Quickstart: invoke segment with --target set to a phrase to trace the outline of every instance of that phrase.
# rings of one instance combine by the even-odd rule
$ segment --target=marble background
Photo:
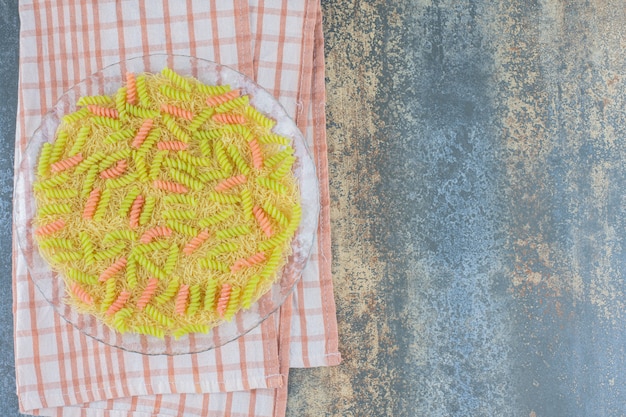
[[[624,290],[626,266],[626,154],[626,58],[626,6],[618,0],[428,0],[372,1],[327,0],[323,3],[326,45],[327,108],[333,242],[333,268],[343,362],[339,367],[291,371],[288,416],[521,416],[525,417],[626,416],[626,295]],[[0,0],[0,136],[5,151],[0,153],[0,286],[10,288],[10,221],[19,21],[14,0]],[[1,297],[0,306],[0,404],[4,416],[17,415],[12,348],[11,298]]]

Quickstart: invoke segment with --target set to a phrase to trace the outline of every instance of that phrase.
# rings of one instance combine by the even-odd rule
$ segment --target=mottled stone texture
[[[19,415],[17,397],[15,393],[15,374],[13,348],[12,286],[11,263],[11,233],[14,143],[15,137],[15,123],[17,100],[18,66],[18,42],[19,22],[17,6],[17,1],[9,0],[0,0],[0,97],[0,142],[2,146],[0,152],[0,288],[2,289],[0,299],[0,358],[0,415],[10,417]]]
[[[621,1],[548,0],[544,1],[413,0],[360,2],[341,0],[323,2],[326,41],[328,138],[330,153],[333,241],[333,267],[343,364],[335,368],[292,371],[288,416],[626,416],[626,330],[624,276],[626,269],[625,234],[626,136],[626,60],[621,52],[626,46],[626,9]]]
[[[343,361],[339,367],[292,371],[290,378],[288,416],[506,416],[553,417],[626,415],[626,295],[623,289],[626,269],[626,155],[626,60],[621,52],[626,46],[626,8],[621,0],[595,0],[413,0],[361,2],[338,0],[324,2],[328,98],[328,131],[331,178],[334,276]],[[17,77],[17,8],[14,1],[0,0],[0,90],[5,98],[0,105],[0,130],[5,150],[0,155],[0,225],[3,233],[0,268],[3,289],[10,289],[10,226],[11,174]],[[0,415],[18,415],[13,371],[11,300],[0,296],[0,376]]]

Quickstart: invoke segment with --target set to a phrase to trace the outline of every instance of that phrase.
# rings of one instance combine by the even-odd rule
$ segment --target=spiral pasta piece
[[[277,208],[269,202],[263,202],[262,205],[263,210],[271,217],[278,222],[278,224],[285,228],[289,223],[287,217]]]
[[[221,211],[210,217],[203,219],[199,220],[199,227],[206,227],[215,225],[225,220],[234,215],[234,211],[231,209],[227,209]]]
[[[241,288],[237,286],[232,287],[228,302],[226,308],[223,313],[224,320],[231,321],[236,311],[238,310],[239,306],[241,292]]]
[[[174,270],[178,261],[179,252],[179,248],[177,244],[172,244],[169,249],[168,256],[164,265],[163,268],[166,274],[170,275]]]
[[[93,221],[100,221],[104,216],[109,206],[111,198],[111,189],[105,189],[101,194],[100,198],[98,202],[97,208],[93,216]]]
[[[190,220],[196,218],[196,213],[192,210],[173,209],[175,210],[165,210],[161,212],[161,216],[163,219],[180,220]]]
[[[209,95],[213,95],[211,96],[223,94],[231,90],[231,85],[213,85],[199,84],[195,87],[203,94]]]
[[[124,217],[128,216],[131,206],[136,198],[141,192],[138,187],[132,187],[127,193],[120,204],[120,207],[118,211],[119,216]]]
[[[187,152],[183,152],[176,155],[176,156],[183,161],[193,165],[197,167],[209,167],[213,165],[213,161],[211,159],[207,158],[200,157],[196,157]]]
[[[128,118],[126,109],[127,99],[127,87],[123,86],[118,89],[115,96],[115,107],[118,111],[118,116],[120,120],[127,120]]]
[[[241,205],[243,212],[245,220],[251,220],[253,216],[253,202],[251,193],[248,188],[245,188],[240,191]]]
[[[85,205],[83,213],[83,219],[91,219],[95,213],[99,202],[101,193],[99,189],[93,189],[90,193]]]
[[[222,94],[209,97],[206,100],[207,105],[212,107],[216,107],[235,98],[239,97],[240,93],[240,89],[231,90],[223,93]]]
[[[150,278],[136,304],[137,310],[142,311],[146,307],[156,292],[158,287],[159,280],[155,278]]]
[[[119,331],[119,332],[124,333],[128,331],[129,329],[128,319],[133,315],[133,309],[126,307],[121,309],[117,312],[114,315],[113,323],[113,327]]]
[[[145,119],[136,134],[134,138],[131,147],[138,149],[142,145],[149,133],[154,123],[153,119]]]
[[[34,186],[34,190],[40,191],[53,188],[66,183],[69,179],[69,174],[66,172],[60,174],[39,182]]]
[[[95,261],[94,246],[92,241],[88,233],[81,231],[79,234],[81,245],[82,253],[82,257],[87,265],[93,265]]]
[[[159,251],[163,249],[169,248],[170,245],[167,240],[156,240],[149,243],[143,244],[138,245],[133,248],[133,254],[139,254],[144,255],[148,253],[151,253]]]
[[[120,120],[107,117],[99,116],[95,116],[91,118],[91,119],[94,123],[102,127],[106,127],[115,130],[121,130],[122,126]]]
[[[78,252],[58,252],[51,256],[51,258],[54,262],[61,263],[75,261],[82,259],[83,257],[82,253]]]
[[[99,106],[100,105],[88,105],[87,107],[89,111],[93,114],[104,117],[112,118],[116,119],[119,118],[119,114],[117,110],[117,109]]]
[[[162,190],[174,193],[178,193],[183,194],[188,192],[190,190],[182,184],[175,182],[171,181],[159,180],[155,180],[153,183],[154,187]]]
[[[153,145],[159,141],[161,134],[161,129],[153,127],[150,131],[140,147],[137,152],[142,155],[144,155],[149,152]]]
[[[189,293],[189,285],[185,284],[182,284],[179,289],[177,296],[176,295],[175,310],[176,314],[180,315],[184,315],[186,309]]]
[[[166,279],[167,275],[164,270],[160,268],[149,259],[142,255],[135,255],[134,259],[135,259],[138,264],[143,268],[151,275],[156,277],[160,279]]]
[[[68,114],[62,117],[62,122],[68,124],[75,123],[89,116],[89,110],[85,107],[84,107],[74,113]]]
[[[256,180],[257,183],[266,189],[274,191],[280,194],[285,194],[287,191],[287,187],[282,184],[276,180],[270,178],[264,177],[257,177]]]
[[[136,83],[135,74],[131,72],[126,72],[126,101],[131,104],[137,104],[137,90]]]
[[[171,86],[166,84],[159,85],[159,88],[161,93],[167,97],[174,100],[186,102],[190,100],[191,96],[189,92],[180,90]]]
[[[220,192],[228,190],[238,185],[244,184],[247,180],[246,176],[242,174],[235,176],[222,181],[215,187],[215,191]]]
[[[292,166],[296,159],[294,156],[288,156],[280,163],[279,167],[274,170],[275,171],[270,174],[269,178],[276,180],[282,179],[285,175],[291,171]]]
[[[176,87],[183,90],[187,92],[191,92],[192,88],[190,82],[174,71],[167,67],[162,70],[162,74],[169,78]]]
[[[94,255],[94,259],[99,262],[105,260],[118,257],[122,253],[126,247],[126,245],[124,242],[120,242],[105,250],[97,251]]]
[[[240,172],[245,175],[250,175],[250,168],[244,159],[241,155],[238,149],[234,145],[230,145],[227,149],[229,154],[235,165]]]
[[[115,189],[125,187],[129,185],[138,180],[139,176],[138,172],[130,172],[116,178],[108,179],[106,183],[106,188],[111,189]]]
[[[161,339],[165,338],[165,332],[162,328],[157,326],[144,325],[140,325],[132,328],[133,332]]]
[[[71,240],[64,238],[47,238],[39,242],[39,248],[58,248],[72,250],[75,248]]]
[[[228,305],[232,288],[229,284],[223,284],[222,288],[221,288],[219,297],[216,309],[218,313],[221,317],[224,317],[224,314]]]
[[[271,133],[266,135],[260,136],[258,140],[260,144],[276,144],[280,145],[287,146],[291,144],[291,140],[289,138],[275,134]]]
[[[184,172],[174,169],[170,169],[168,172],[169,176],[175,181],[182,184],[192,190],[198,191],[204,188],[204,184],[200,181],[196,179]]]
[[[209,141],[220,138],[223,134],[224,133],[224,129],[219,128],[221,129],[198,130],[196,130],[193,134],[194,138],[199,139],[203,139]]]
[[[179,170],[184,172],[189,175],[194,176],[198,175],[198,171],[196,167],[186,161],[179,159],[170,158],[166,158],[163,162],[166,167],[175,168]]]
[[[95,285],[98,281],[97,277],[86,273],[80,270],[73,268],[69,268],[67,271],[67,276],[72,280],[83,284],[90,285]]]
[[[122,159],[128,158],[131,154],[131,149],[122,149],[122,150],[114,152],[103,158],[98,164],[99,169],[103,170],[112,166]]]
[[[160,108],[161,112],[164,112],[173,116],[187,120],[192,121],[194,117],[194,115],[192,112],[176,106],[165,103],[162,103]]]
[[[127,169],[128,165],[127,160],[123,159],[116,162],[116,165],[101,172],[99,176],[103,179],[111,179],[119,177],[125,173]]]
[[[229,228],[220,230],[216,232],[216,237],[219,239],[223,239],[235,237],[251,233],[249,226],[245,225],[240,225]]]
[[[247,309],[251,305],[253,297],[261,278],[260,275],[256,275],[250,279],[247,283],[242,293],[241,299],[242,307]]]
[[[201,259],[200,261],[200,265],[201,267],[215,271],[224,272],[229,272],[229,267],[225,263],[218,261],[214,259]]]
[[[114,103],[110,96],[102,95],[96,95],[94,96],[83,96],[79,98],[77,102],[77,106],[85,106],[90,104],[97,105],[102,105],[102,106]]]
[[[159,150],[172,151],[180,151],[185,150],[188,148],[188,144],[186,142],[178,141],[161,141],[157,143],[157,147]]]
[[[208,333],[210,330],[210,326],[203,324],[190,324],[173,332],[174,336],[177,340],[187,334],[194,333]]]
[[[127,291],[122,291],[116,299],[107,310],[105,314],[108,316],[110,316],[114,314],[122,308],[126,303],[130,297],[131,293]]]
[[[173,320],[160,311],[155,308],[154,306],[150,305],[146,305],[145,308],[146,313],[155,321],[163,326],[167,327],[171,327],[173,324]]]
[[[264,252],[259,252],[247,258],[243,258],[238,260],[230,267],[231,273],[235,273],[243,268],[247,267],[251,267],[255,265],[263,262],[266,260],[266,256]]]
[[[135,199],[131,207],[130,212],[129,227],[132,229],[136,229],[139,225],[139,218],[141,214],[145,200],[145,199],[140,193]]]
[[[207,259],[219,255],[223,253],[232,252],[236,251],[238,249],[238,245],[236,243],[230,242],[225,242],[217,245],[211,249],[207,252]]]
[[[150,243],[154,238],[161,237],[169,237],[172,235],[172,231],[169,227],[161,226],[157,226],[148,230],[141,236],[140,241],[142,243]]]
[[[200,284],[194,284],[189,287],[189,298],[187,308],[185,314],[188,316],[193,316],[197,312],[200,307],[201,295],[200,288]]]
[[[133,231],[124,229],[118,229],[107,233],[103,239],[103,243],[107,243],[112,241],[121,240],[134,241],[138,239],[137,233]]]
[[[217,113],[212,116],[212,120],[218,123],[229,124],[245,124],[247,120],[243,116],[238,114],[224,113]]]
[[[155,180],[156,180],[159,174],[161,167],[162,164],[168,152],[166,151],[159,151],[154,157],[150,166],[149,175],[149,179],[154,181]]]
[[[141,214],[139,218],[139,225],[143,226],[149,223],[152,217],[156,204],[156,198],[152,196],[147,196]]]
[[[97,164],[106,157],[105,152],[97,151],[82,161],[78,166],[75,171],[76,174],[81,174],[91,169],[95,166],[96,170],[98,168]]]
[[[91,127],[88,125],[81,127],[79,131],[76,136],[75,140],[68,154],[70,157],[80,153],[87,139],[91,132]]]
[[[131,254],[128,259],[125,271],[125,278],[128,285],[133,290],[137,285],[138,282],[137,277],[137,268],[138,264],[132,254]]]
[[[202,172],[198,174],[197,179],[204,183],[221,179],[228,178],[230,174],[221,170],[210,170],[212,171]]]
[[[256,139],[252,139],[252,140],[248,142],[248,144],[252,154],[253,164],[254,168],[258,169],[259,170],[263,168],[263,159],[262,152],[258,143]]]
[[[164,197],[165,203],[170,204],[179,204],[189,206],[194,206],[197,204],[197,200],[193,196],[181,194],[172,194]]]
[[[208,229],[203,229],[198,235],[194,237],[187,243],[183,249],[183,253],[186,255],[190,255],[201,245],[209,238],[210,234]]]
[[[194,116],[191,122],[188,127],[189,131],[195,132],[214,114],[214,110],[211,108],[203,109],[203,110]]]
[[[289,147],[285,149],[266,159],[265,159],[264,163],[265,167],[270,168],[282,161],[293,153],[293,149]]]
[[[191,138],[189,134],[183,130],[179,124],[172,117],[167,114],[162,114],[162,121],[164,122],[165,126],[170,133],[180,141],[185,142],[191,142]]]
[[[177,294],[178,290],[180,284],[178,279],[172,279],[168,284],[166,288],[160,295],[155,298],[156,302],[160,304],[164,304],[171,299]]]
[[[236,204],[240,202],[241,202],[241,198],[239,196],[235,195],[230,195],[216,192],[212,192],[207,195],[208,199],[218,203],[225,204]]]
[[[83,288],[78,284],[74,282],[71,286],[71,290],[74,295],[81,301],[85,304],[88,305],[92,305],[94,301],[90,294]]]
[[[115,275],[125,268],[127,264],[127,258],[120,258],[112,264],[101,273],[99,277],[99,282],[103,282]]]
[[[225,113],[248,105],[249,101],[249,97],[247,96],[236,97],[238,98],[233,99],[221,104],[215,108],[216,113]]]
[[[257,221],[259,226],[264,233],[268,237],[272,237],[273,233],[274,233],[272,228],[271,223],[268,217],[262,209],[258,206],[253,206],[253,214]]]
[[[144,182],[149,182],[148,171],[145,156],[138,152],[133,155],[134,164],[138,177],[139,181]]]
[[[49,158],[49,163],[52,164],[62,159],[63,154],[65,150],[68,139],[68,133],[65,131],[58,131],[57,138],[53,146],[51,154]]]
[[[205,294],[203,308],[206,311],[212,311],[215,307],[217,291],[219,283],[216,279],[210,279],[207,284],[205,290]]]
[[[72,207],[68,204],[49,204],[39,208],[39,214],[43,216],[50,215],[64,214],[68,214],[72,212]]]
[[[146,79],[144,75],[140,75],[136,77],[136,85],[137,95],[139,100],[139,104],[144,107],[149,107],[151,103],[147,89],[146,83]]]
[[[50,167],[50,161],[53,149],[53,145],[47,142],[43,144],[38,163],[38,176],[41,177],[45,176],[48,172]]]
[[[170,228],[178,233],[188,236],[195,236],[200,232],[194,227],[176,220],[167,220],[166,223]]]
[[[222,130],[233,133],[239,135],[247,142],[253,139],[252,131],[248,127],[241,124],[232,124],[226,125],[221,127]]]
[[[250,119],[269,130],[273,128],[276,123],[275,121],[267,117],[253,107],[249,106],[245,108],[245,113],[248,117]]]
[[[101,311],[106,312],[111,305],[112,305],[116,298],[117,293],[116,292],[116,280],[113,278],[109,278],[105,283],[105,295],[101,302]]]

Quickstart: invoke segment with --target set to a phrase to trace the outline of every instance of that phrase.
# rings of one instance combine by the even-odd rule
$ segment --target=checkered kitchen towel
[[[336,320],[330,271],[330,241],[328,175],[325,132],[323,43],[320,7],[318,0],[279,1],[275,0],[160,0],[154,1],[116,0],[21,0],[20,71],[16,142],[16,170],[29,139],[47,111],[65,90],[88,75],[110,64],[133,57],[157,53],[191,55],[229,65],[251,77],[277,97],[305,134],[318,170],[322,207],[318,232],[311,259],[293,295],[277,314],[243,337],[220,348],[204,353],[173,356],[146,356],[110,347],[83,335],[57,315],[36,289],[29,278],[24,255],[14,248],[14,302],[17,387],[21,411],[32,414],[62,416],[280,416],[285,414],[288,368],[293,367],[325,366],[339,363]],[[29,191],[25,185],[15,189],[14,220],[18,225],[24,218]]]

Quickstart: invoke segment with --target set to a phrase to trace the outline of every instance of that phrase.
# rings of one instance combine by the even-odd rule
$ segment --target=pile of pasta
[[[230,320],[238,310],[247,308],[271,288],[291,252],[291,241],[300,223],[301,211],[298,186],[292,169],[296,159],[290,139],[271,132],[276,122],[250,105],[248,95],[227,85],[207,85],[166,68],[160,73],[127,73],[125,82],[113,96],[83,96],[78,102],[79,110],[64,116],[52,143],[44,143],[40,153],[34,190],[37,206],[35,234],[40,253],[64,281],[67,292],[66,302],[83,313],[91,314],[117,331],[139,333],[161,338],[168,336],[180,337],[188,333],[206,333],[224,320]]]

